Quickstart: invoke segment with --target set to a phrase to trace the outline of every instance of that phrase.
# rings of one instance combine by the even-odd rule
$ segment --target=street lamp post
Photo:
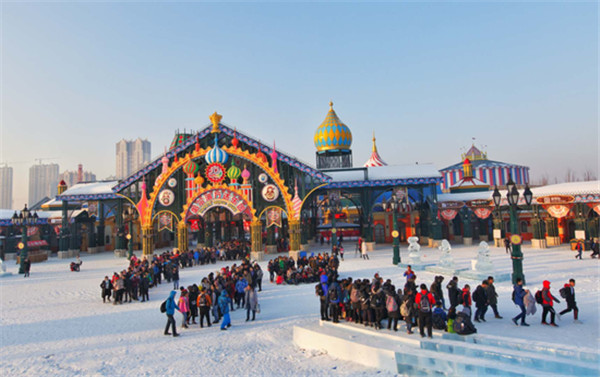
[[[22,227],[22,240],[19,246],[20,252],[20,263],[19,272],[20,274],[25,273],[24,264],[25,266],[25,260],[28,255],[28,242],[27,227],[37,224],[38,216],[36,212],[32,215],[27,206],[26,204],[24,208],[18,216],[16,210],[11,220],[13,225]]]
[[[332,253],[334,248],[337,244],[337,238],[336,219],[336,215],[340,209],[340,204],[339,200],[335,194],[330,194],[328,202],[328,208],[331,215],[332,222],[331,231],[331,239]]]
[[[407,204],[403,199],[399,199],[396,194],[392,194],[391,198],[386,202],[385,200],[382,204],[384,211],[390,210],[392,212],[393,224],[393,229],[392,233],[393,241],[393,264],[398,265],[401,261],[401,257],[399,248],[400,236],[398,220],[398,215],[400,212],[405,213],[407,210]]]
[[[133,210],[134,209],[130,207],[125,209],[123,213],[123,220],[128,222],[129,233],[125,237],[128,241],[128,255],[127,259],[130,260],[133,255],[133,247],[134,239],[133,228],[133,224],[134,218],[137,212]]]
[[[521,249],[522,240],[519,229],[518,218],[518,203],[520,194],[511,178],[507,184],[507,199],[510,211],[510,223],[512,248],[511,257],[513,266],[512,281],[515,285],[517,278],[521,278],[525,285],[525,278],[522,265],[523,255]],[[527,184],[523,194],[525,202],[527,206],[531,205],[533,195],[528,185]],[[496,187],[492,196],[496,207],[499,207],[501,200],[501,195]]]

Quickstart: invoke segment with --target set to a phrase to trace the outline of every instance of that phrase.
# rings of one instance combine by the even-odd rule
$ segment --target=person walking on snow
[[[172,290],[170,294],[166,301],[166,313],[168,320],[164,331],[164,335],[170,335],[172,334],[174,338],[180,335],[176,331],[176,322],[173,316],[175,309],[180,310],[178,306],[175,302],[176,291]],[[168,333],[169,325],[171,325],[172,329],[172,333]]]
[[[220,329],[223,330],[227,330],[227,328],[231,327],[231,323],[230,316],[229,307],[231,300],[226,290],[222,290],[220,295],[218,299],[218,303],[221,313],[223,317]]]
[[[503,317],[499,315],[499,313],[497,307],[497,299],[498,295],[496,292],[494,284],[494,278],[490,275],[487,280],[488,284],[486,290],[487,297],[489,305],[492,309],[496,318],[498,319],[502,319]]]
[[[565,298],[567,304],[567,308],[559,313],[561,316],[573,310],[574,314],[574,323],[580,324],[582,323],[578,318],[578,308],[575,301],[575,293],[574,289],[575,285],[575,280],[570,278],[569,284],[565,284],[563,288],[560,291],[561,297]]]
[[[521,326],[530,326],[525,321],[526,314],[526,310],[524,301],[524,297],[528,294],[528,290],[523,289],[522,285],[523,283],[521,278],[517,278],[516,283],[513,288],[513,294],[512,292],[513,302],[521,309],[521,313],[516,316],[517,317],[512,318],[513,323],[518,326],[518,320],[521,319]]]
[[[558,299],[551,294],[550,289],[550,282],[546,280],[543,283],[543,288],[541,293],[542,295],[542,305],[543,309],[542,316],[542,325],[549,325],[556,327],[559,327],[555,323],[555,317],[556,313],[553,307],[554,300],[555,302],[560,303]],[[546,318],[548,313],[550,313],[551,319],[550,325],[546,321]]]
[[[575,257],[575,259],[582,259],[582,255],[583,247],[582,242],[577,242],[576,249],[578,253]]]

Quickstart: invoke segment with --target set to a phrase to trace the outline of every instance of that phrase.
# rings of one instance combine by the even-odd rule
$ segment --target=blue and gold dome
[[[340,150],[349,150],[352,143],[352,135],[350,130],[338,117],[332,107],[334,103],[330,102],[330,109],[325,119],[317,129],[314,136],[314,141],[317,151]]]

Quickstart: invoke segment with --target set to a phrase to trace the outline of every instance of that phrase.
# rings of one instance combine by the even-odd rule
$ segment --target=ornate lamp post
[[[397,197],[395,193],[393,193],[388,201],[384,201],[382,204],[384,211],[388,211],[392,212],[393,224],[393,229],[392,233],[393,241],[393,264],[397,265],[401,262],[401,258],[399,248],[399,235],[400,237],[398,222],[398,213],[406,213],[408,207],[406,201],[402,199]]]
[[[134,239],[133,226],[133,222],[135,219],[137,213],[138,212],[131,207],[129,207],[123,210],[123,220],[128,222],[129,233],[125,237],[128,241],[128,249],[127,253],[128,253],[127,259],[130,260],[133,255],[133,245]]]
[[[518,203],[520,194],[511,178],[507,184],[507,199],[510,211],[510,223],[512,250],[511,257],[513,264],[512,282],[516,285],[516,279],[520,277],[525,285],[525,276],[524,278],[522,263],[523,255],[521,251],[521,243],[522,239],[520,234],[518,220]],[[527,184],[523,194],[525,202],[527,206],[531,205],[533,195],[528,185]],[[501,195],[496,187],[492,196],[496,207],[499,207],[501,200]]]
[[[22,241],[19,245],[20,253],[20,262],[19,273],[25,273],[24,268],[25,260],[28,255],[28,245],[27,247],[28,239],[27,230],[28,226],[32,226],[36,224],[38,219],[37,213],[32,214],[25,204],[24,208],[18,216],[15,210],[15,212],[11,219],[12,224],[18,227],[22,227]]]
[[[327,208],[331,215],[332,225],[331,229],[332,239],[331,237],[332,252],[335,245],[337,245],[337,237],[336,220],[336,216],[341,209],[340,202],[338,196],[332,193],[329,197],[328,202]]]

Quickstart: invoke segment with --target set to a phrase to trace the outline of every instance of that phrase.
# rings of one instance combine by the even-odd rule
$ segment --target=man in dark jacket
[[[581,324],[582,322],[578,320],[578,308],[575,301],[575,290],[574,292],[575,280],[570,278],[569,283],[565,285],[560,291],[562,297],[565,298],[567,305],[566,309],[560,312],[561,316],[573,310],[574,312],[574,323]]]
[[[476,309],[474,321],[478,322],[482,321],[485,322],[484,315],[487,310],[488,302],[486,291],[488,285],[487,280],[483,280],[481,285],[477,286],[476,290],[472,293],[472,298],[475,303],[477,309]]]
[[[333,280],[328,290],[328,299],[330,307],[330,312],[333,318],[333,323],[339,323],[339,319],[340,309],[339,305],[342,295],[340,286],[337,280]]]
[[[443,295],[442,284],[444,277],[442,276],[436,276],[430,288],[430,291],[434,297],[437,303],[441,303],[443,308],[444,310],[445,308],[445,303]]]
[[[518,320],[521,319],[521,326],[530,326],[525,321],[526,314],[526,310],[523,299],[527,295],[527,291],[523,289],[522,285],[523,283],[521,278],[517,278],[516,283],[513,288],[513,294],[512,292],[513,302],[521,309],[521,313],[512,319],[513,323],[518,326]]]
[[[487,297],[489,305],[493,310],[496,319],[502,319],[503,317],[499,315],[499,313],[497,307],[497,298],[498,296],[495,289],[494,282],[494,278],[490,275],[487,280],[488,284],[486,290]]]
[[[450,302],[450,308],[455,308],[459,305],[460,295],[461,297],[461,292],[458,288],[458,277],[454,276],[447,286],[448,294]]]

